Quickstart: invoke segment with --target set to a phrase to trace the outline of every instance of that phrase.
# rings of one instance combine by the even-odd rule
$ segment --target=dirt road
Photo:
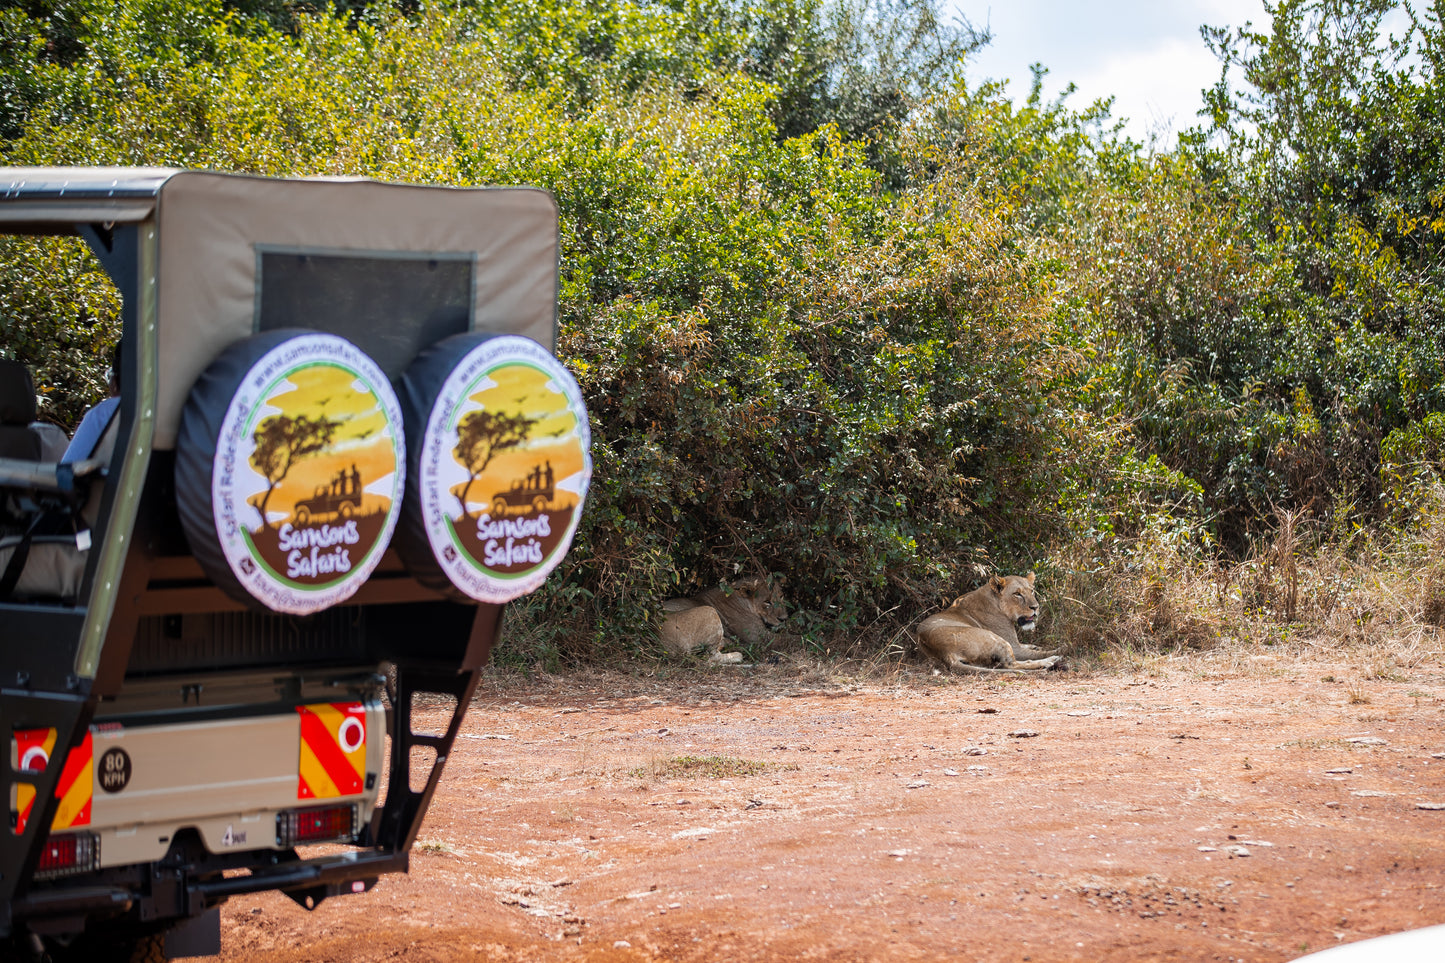
[[[919,670],[865,682],[806,668],[720,669],[663,681],[608,675],[489,681],[468,718],[406,877],[387,878],[369,894],[330,900],[310,914],[278,895],[235,899],[223,909],[223,959],[230,961],[679,961],[890,960],[1011,961],[1284,960],[1338,943],[1445,921],[1445,664],[1437,654],[1382,673],[1348,657],[1211,653],[1006,682],[938,678]]]

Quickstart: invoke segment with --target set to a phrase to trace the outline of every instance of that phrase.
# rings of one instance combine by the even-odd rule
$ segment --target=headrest
[[[28,366],[15,360],[0,359],[0,424],[11,425],[27,425],[36,418],[37,411],[34,384]]]

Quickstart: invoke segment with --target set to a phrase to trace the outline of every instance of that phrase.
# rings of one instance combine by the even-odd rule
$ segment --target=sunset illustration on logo
[[[338,363],[320,361],[291,367],[264,389],[259,402],[242,425],[237,452],[235,495],[251,510],[237,513],[253,557],[278,580],[299,588],[319,588],[347,578],[385,538],[399,492],[401,456],[398,450],[398,420],[363,374]]]

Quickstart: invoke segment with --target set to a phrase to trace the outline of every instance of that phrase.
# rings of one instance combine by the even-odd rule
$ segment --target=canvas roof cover
[[[401,253],[465,256],[473,265],[471,329],[527,336],[553,349],[558,278],[557,209],[550,193],[530,188],[446,188],[388,184],[362,180],[283,180],[185,171],[170,178],[162,188],[160,202],[159,371],[155,448],[172,448],[187,391],[206,366],[228,344],[256,330],[259,252],[269,249],[384,256]],[[386,368],[399,359],[378,357]]]
[[[256,331],[260,323],[260,267],[266,251],[308,252],[343,257],[432,256],[471,263],[470,330],[523,335],[554,349],[558,282],[557,207],[551,194],[535,188],[460,188],[391,184],[359,179],[282,179],[150,168],[7,168],[0,172],[0,227],[36,230],[83,222],[116,223],[143,221],[154,211],[159,230],[158,287],[158,385],[154,448],[173,448],[186,395],[202,371],[227,345]],[[390,374],[411,358],[377,357]]]

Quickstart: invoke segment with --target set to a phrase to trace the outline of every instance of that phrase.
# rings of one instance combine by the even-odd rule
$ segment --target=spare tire
[[[187,397],[177,441],[176,488],[180,519],[191,549],[207,576],[233,598],[255,607],[299,615],[321,610],[351,597],[375,568],[390,540],[401,511],[406,455],[401,408],[380,366],[344,338],[314,331],[287,329],[257,334],[229,346],[206,369]]]
[[[404,510],[394,546],[417,581],[455,598],[502,604],[537,589],[565,556],[579,523],[592,472],[588,416],[579,387],[567,369],[540,344],[521,336],[468,333],[445,338],[418,356],[405,373],[399,389],[408,442],[408,464]]]

